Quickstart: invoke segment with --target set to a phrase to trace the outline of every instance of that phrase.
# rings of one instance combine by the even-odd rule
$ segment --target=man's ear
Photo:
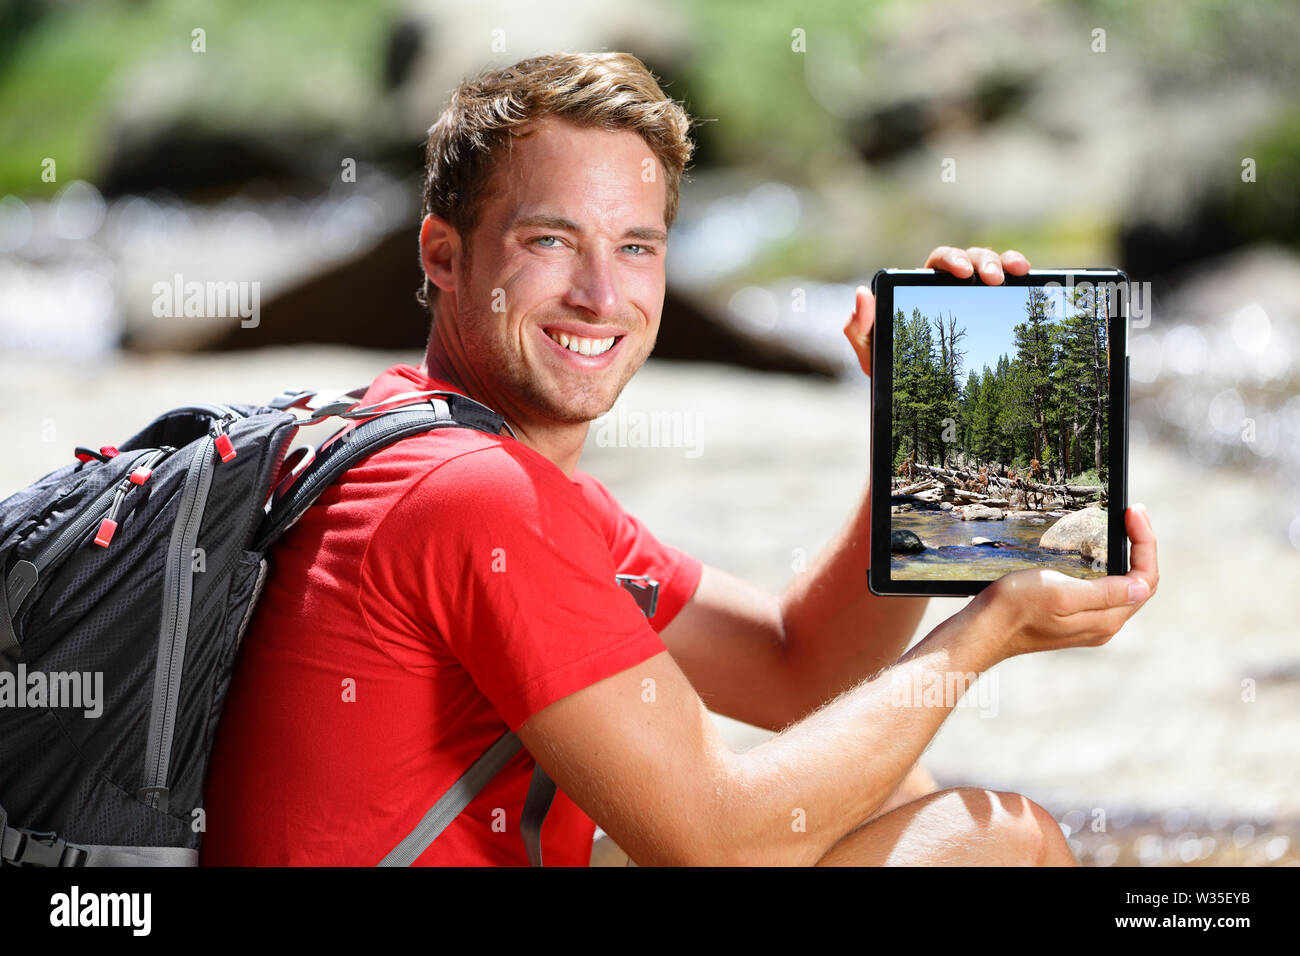
[[[440,216],[431,213],[423,219],[420,234],[421,261],[426,276],[436,288],[445,291],[455,291],[455,267],[462,254],[460,235],[451,224]]]

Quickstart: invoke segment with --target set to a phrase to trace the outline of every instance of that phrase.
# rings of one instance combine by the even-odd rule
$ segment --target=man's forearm
[[[870,593],[866,584],[870,555],[869,485],[849,522],[819,556],[811,570],[795,578],[780,599],[789,674],[800,686],[801,709],[796,718],[897,661],[915,632],[929,598],[881,597]]]
[[[849,690],[777,736],[731,760],[736,793],[753,795],[728,814],[729,837],[753,852],[753,859],[742,853],[743,862],[791,865],[815,863],[840,839],[870,818],[891,794],[923,752],[967,686],[965,681],[997,664],[996,641],[987,619],[962,611],[942,623],[891,668]],[[950,687],[955,693],[916,695],[915,688]]]

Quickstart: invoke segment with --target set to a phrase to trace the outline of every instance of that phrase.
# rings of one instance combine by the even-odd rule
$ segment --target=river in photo
[[[925,543],[927,550],[917,555],[891,554],[891,576],[896,579],[921,580],[993,580],[1016,570],[1035,568],[1053,569],[1075,577],[1092,578],[1106,575],[1105,568],[1096,571],[1076,552],[1059,552],[1040,549],[1038,543],[1042,536],[1059,518],[1044,516],[1042,520],[1005,518],[1001,520],[963,520],[951,512],[919,511],[891,515],[891,529],[913,531]],[[1003,543],[1001,547],[971,544],[977,536]]]

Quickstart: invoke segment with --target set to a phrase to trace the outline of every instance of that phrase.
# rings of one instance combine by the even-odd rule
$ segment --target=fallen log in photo
[[[932,480],[928,479],[920,482],[916,482],[894,490],[892,494],[899,495],[911,495],[923,490],[929,489],[938,485]]]
[[[1074,498],[1084,500],[1102,496],[1102,486],[1087,486],[1039,483],[1022,477],[1013,480],[990,474],[987,478],[989,487],[1007,491],[1021,490],[1045,495],[1049,494],[1067,498]],[[956,480],[966,482],[978,479],[978,474],[967,470],[947,468],[917,463],[912,466],[915,471],[930,476],[946,485],[951,484]],[[973,493],[964,489],[960,489],[960,493]]]

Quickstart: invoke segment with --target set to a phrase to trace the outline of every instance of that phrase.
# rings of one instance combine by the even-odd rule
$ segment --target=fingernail
[[[970,267],[971,263],[968,259],[964,258],[959,258],[955,260],[956,266],[961,267]]]
[[[985,275],[996,275],[998,271],[996,265],[990,262],[991,263],[986,263],[982,270]]]
[[[1149,587],[1144,580],[1139,579],[1129,584],[1128,593],[1129,604],[1138,603],[1146,598],[1149,593]]]

